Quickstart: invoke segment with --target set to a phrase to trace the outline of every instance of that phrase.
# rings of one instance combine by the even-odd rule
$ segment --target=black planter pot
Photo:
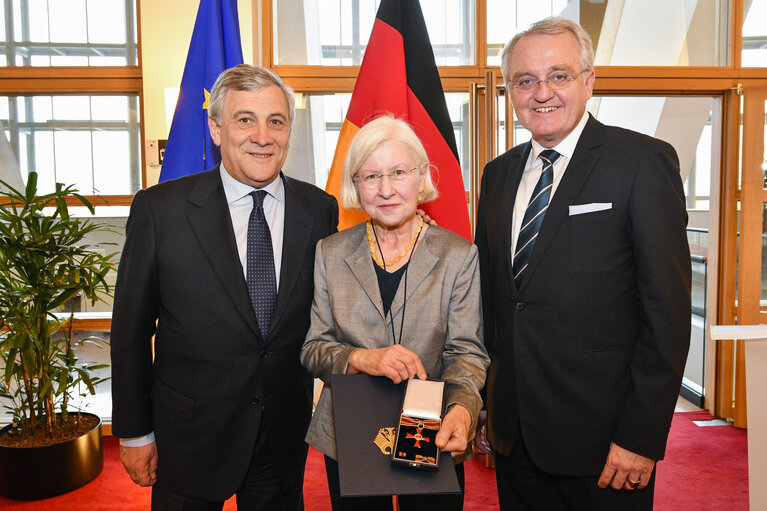
[[[62,494],[83,486],[98,476],[103,467],[103,448],[101,430],[101,421],[95,428],[79,437],[46,447],[30,447],[20,448],[0,446],[0,495],[6,498],[16,500],[33,500],[51,497]],[[0,429],[0,436],[6,433],[10,426]]]

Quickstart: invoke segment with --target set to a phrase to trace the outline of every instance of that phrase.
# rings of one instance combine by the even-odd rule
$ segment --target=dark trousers
[[[597,484],[600,474],[580,477],[562,476],[545,473],[536,466],[529,455],[519,430],[511,456],[504,456],[495,451],[496,477],[501,511],[652,511],[654,491],[655,470],[647,487],[641,490],[614,490],[610,488],[600,489]]]
[[[388,496],[382,497],[341,497],[337,462],[331,458],[325,456],[325,464],[332,507],[333,511],[393,511],[392,497]],[[400,511],[463,511],[463,496],[465,483],[463,463],[455,466],[461,491],[461,495],[411,495],[398,497]]]
[[[247,474],[236,493],[237,507],[238,511],[303,511],[302,480],[287,492],[281,489],[272,461],[266,430],[262,423]],[[163,485],[161,480],[154,485],[152,492],[152,511],[219,511],[223,508],[224,502],[209,501],[176,493]]]

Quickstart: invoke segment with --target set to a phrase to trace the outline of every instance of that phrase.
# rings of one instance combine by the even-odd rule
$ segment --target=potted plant
[[[91,372],[107,366],[103,365],[86,366],[77,360],[73,338],[73,313],[62,313],[65,304],[75,297],[95,303],[111,293],[105,277],[114,265],[113,254],[104,254],[99,245],[88,245],[86,236],[99,231],[111,231],[107,225],[69,215],[67,199],[73,199],[95,213],[93,206],[72,187],[57,183],[54,192],[38,196],[38,175],[31,172],[24,191],[17,190],[2,181],[0,188],[0,355],[1,359],[0,398],[12,415],[13,423],[0,430],[0,496],[25,500],[53,496],[84,485],[99,474],[103,465],[100,419],[95,415],[72,411],[72,399],[80,395],[95,394],[94,386],[103,381]]]

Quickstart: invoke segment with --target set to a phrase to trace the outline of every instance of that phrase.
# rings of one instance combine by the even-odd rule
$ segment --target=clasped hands
[[[349,374],[363,373],[375,376],[384,376],[390,379],[396,384],[412,378],[427,379],[427,374],[425,368],[416,354],[398,344],[383,348],[371,349],[360,349],[353,352],[349,359]],[[468,410],[460,404],[455,404],[447,411],[434,443],[443,451],[459,454],[464,452],[468,443],[472,419]]]

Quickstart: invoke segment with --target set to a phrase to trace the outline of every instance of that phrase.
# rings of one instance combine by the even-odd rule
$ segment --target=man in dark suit
[[[585,111],[595,79],[591,41],[581,26],[562,18],[548,18],[513,38],[502,53],[502,71],[517,117],[532,134],[532,142],[519,145],[487,164],[483,174],[476,233],[480,256],[486,343],[492,359],[486,390],[488,437],[495,455],[501,509],[570,510],[652,510],[654,463],[662,458],[690,341],[690,261],[685,229],[687,218],[677,155],[668,143],[627,130],[602,125]]]
[[[239,509],[293,510],[302,508],[302,486],[307,447],[303,439],[311,416],[312,381],[299,362],[299,352],[307,332],[313,292],[313,262],[316,242],[336,231],[338,212],[336,200],[315,187],[280,173],[287,153],[294,108],[292,92],[276,75],[262,68],[241,65],[223,72],[210,92],[209,125],[213,141],[221,147],[222,164],[215,169],[160,184],[137,193],[132,204],[116,287],[111,342],[112,358],[113,434],[121,439],[121,457],[128,473],[139,485],[153,485],[152,509],[222,509],[223,501],[236,493]]]

